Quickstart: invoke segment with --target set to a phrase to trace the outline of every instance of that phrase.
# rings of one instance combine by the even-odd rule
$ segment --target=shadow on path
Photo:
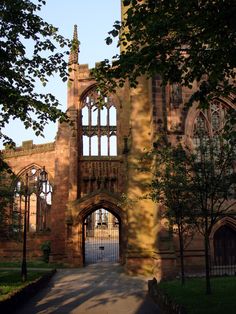
[[[147,295],[147,278],[139,277],[132,277],[124,274],[122,267],[119,265],[108,264],[106,265],[94,264],[81,269],[70,269],[58,270],[57,274],[52,279],[48,287],[39,292],[36,296],[31,299],[20,309],[14,312],[18,314],[31,314],[38,313],[43,314],[54,313],[103,314],[160,314],[157,306]]]

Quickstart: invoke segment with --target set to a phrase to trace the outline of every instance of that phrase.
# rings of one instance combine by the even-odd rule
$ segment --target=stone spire
[[[78,25],[74,25],[74,30],[72,44],[70,52],[69,60],[69,64],[77,64],[78,62],[79,46],[80,43],[78,39],[77,26]]]

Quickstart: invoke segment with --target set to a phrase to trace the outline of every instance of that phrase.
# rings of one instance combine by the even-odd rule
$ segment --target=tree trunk
[[[181,223],[178,227],[179,244],[180,255],[180,259],[181,275],[181,284],[184,285],[185,283],[185,277],[184,260],[184,252],[183,235]]]
[[[205,270],[206,288],[206,293],[207,295],[211,294],[212,290],[211,292],[210,272],[210,267],[209,250],[209,242],[208,225],[208,221],[206,216],[205,218],[205,233],[204,237],[205,251]]]

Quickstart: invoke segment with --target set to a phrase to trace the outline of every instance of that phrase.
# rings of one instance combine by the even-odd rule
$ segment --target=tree
[[[198,133],[198,145],[193,153],[189,156],[189,163],[192,175],[191,182],[189,188],[193,191],[194,203],[193,220],[200,233],[203,235],[204,239],[205,266],[206,284],[206,293],[211,295],[210,270],[210,261],[209,257],[210,253],[210,243],[209,239],[213,226],[221,219],[226,216],[235,215],[235,211],[236,197],[236,175],[233,169],[233,165],[236,159],[235,153],[235,145],[234,126],[226,125],[225,131],[216,135],[212,138],[206,134],[204,129],[199,128]]]
[[[191,212],[193,207],[194,207],[192,199],[192,192],[189,188],[190,184],[191,176],[189,172],[186,153],[180,145],[173,147],[164,139],[160,139],[155,142],[155,147],[151,154],[155,161],[154,164],[154,175],[151,183],[149,189],[148,197],[159,204],[164,206],[161,216],[163,218],[167,218],[171,226],[177,226],[178,237],[179,241],[180,262],[181,272],[181,281],[183,286],[185,283],[184,250],[189,242],[193,229],[193,224],[191,218]]]
[[[1,155],[0,157],[0,238],[8,237],[9,231],[9,221],[10,223],[9,210],[8,212],[9,207],[12,202],[13,198],[13,193],[11,187],[11,183],[14,175],[13,174],[10,168],[7,163],[3,161]]]
[[[118,86],[123,86],[127,78],[133,88],[138,84],[138,77],[145,74],[149,77],[159,73],[162,77],[163,84],[172,83],[177,83],[191,88],[194,81],[198,82],[198,90],[194,92],[190,102],[199,101],[203,107],[208,106],[210,100],[218,96],[225,96],[235,90],[236,40],[236,26],[235,22],[236,8],[235,1],[229,0],[207,0],[201,1],[191,0],[187,1],[181,0],[122,0],[127,14],[122,24],[116,21],[106,40],[107,44],[111,44],[114,37],[119,36],[119,45],[124,47],[119,56],[115,56],[112,65],[109,60],[105,60],[94,70],[94,74],[98,81],[100,88],[103,92],[112,91]]]
[[[58,45],[62,48],[68,46],[69,41],[58,34],[58,29],[44,21],[41,17],[36,14],[41,10],[41,7],[47,3],[43,0],[38,0],[34,2],[27,0],[2,0],[0,6],[0,92],[1,96],[0,105],[0,137],[5,144],[14,142],[3,132],[4,127],[9,123],[10,119],[20,119],[24,124],[25,128],[32,128],[37,136],[43,136],[44,126],[50,121],[55,122],[58,118],[62,121],[68,120],[66,115],[58,108],[59,104],[58,100],[51,94],[46,94],[38,93],[34,90],[38,81],[44,86],[48,83],[48,77],[58,72],[63,81],[67,81],[67,63],[63,58],[66,53],[57,52]]]
[[[207,128],[201,115],[199,115],[196,126],[196,132],[194,135],[194,150],[179,146],[173,147],[168,143],[165,136],[163,141],[155,142],[155,148],[150,157],[153,157],[155,170],[153,179],[149,187],[150,189],[148,196],[153,200],[164,205],[166,210],[162,212],[164,217],[168,218],[170,222],[178,226],[182,279],[182,284],[184,281],[184,238],[188,229],[194,225],[202,235],[204,240],[205,271],[206,285],[206,293],[211,295],[210,268],[210,235],[215,224],[224,217],[229,216],[235,216],[236,192],[236,176],[234,168],[236,157],[235,143],[236,139],[235,134],[235,112],[221,110],[220,114],[225,124],[223,124],[214,119],[214,128],[209,132],[209,124]]]

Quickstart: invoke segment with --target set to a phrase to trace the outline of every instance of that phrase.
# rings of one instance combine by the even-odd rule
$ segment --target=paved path
[[[77,314],[160,314],[157,307],[147,295],[147,278],[139,277],[131,277],[123,273],[121,265],[104,265],[94,264],[81,269],[69,269],[59,270],[50,282],[48,287],[39,292],[36,296],[27,302],[20,310],[16,311],[17,314],[31,314],[38,313],[42,314],[57,313],[65,314],[70,313]]]

